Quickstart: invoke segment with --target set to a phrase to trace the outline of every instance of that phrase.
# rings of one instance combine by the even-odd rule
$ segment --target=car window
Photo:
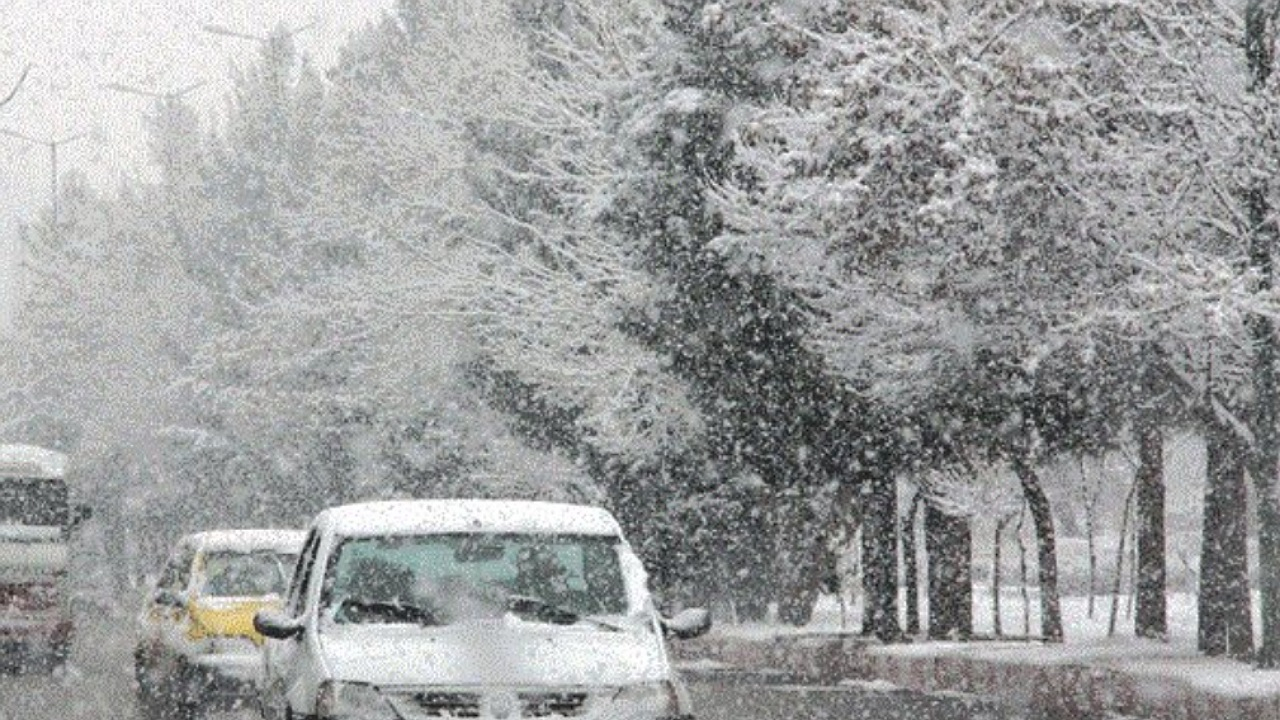
[[[181,592],[187,589],[196,555],[195,548],[184,545],[176,549],[164,567],[157,582],[157,589],[163,589],[175,592]]]
[[[271,551],[241,552],[215,551],[206,554],[204,561],[202,594],[213,597],[257,597],[269,595],[282,595],[286,590],[289,577],[296,559],[296,555]]]
[[[416,605],[428,610],[435,622],[448,622],[477,612],[490,615],[503,611],[512,595],[533,598],[578,614],[625,614],[627,601],[618,553],[620,540],[604,536],[465,533],[347,538],[340,542],[326,575],[323,603],[339,621],[352,617],[339,611],[343,603],[365,606],[381,604]]]

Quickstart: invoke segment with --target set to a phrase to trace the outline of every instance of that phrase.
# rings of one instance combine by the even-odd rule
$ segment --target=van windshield
[[[68,518],[68,495],[65,481],[58,479],[26,478],[21,477],[0,477],[0,525],[43,526],[63,527]]]
[[[346,538],[342,540],[329,563],[321,603],[332,611],[336,622],[418,622],[435,626],[478,617],[494,617],[510,609],[513,598],[559,610],[559,617],[623,614],[627,608],[627,597],[619,557],[619,538],[604,536],[466,533]]]

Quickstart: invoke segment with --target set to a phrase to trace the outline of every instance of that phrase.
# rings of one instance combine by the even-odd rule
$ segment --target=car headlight
[[[367,684],[336,681],[325,681],[319,686],[316,703],[316,714],[318,718],[338,720],[397,720],[399,716],[390,704],[374,686]]]
[[[619,689],[612,698],[609,717],[621,720],[664,720],[689,717],[687,706],[675,684],[668,681],[625,686]]]

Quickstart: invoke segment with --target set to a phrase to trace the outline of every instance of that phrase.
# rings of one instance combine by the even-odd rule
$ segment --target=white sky
[[[113,188],[119,179],[139,173],[146,160],[142,116],[151,106],[149,99],[104,89],[105,84],[116,82],[164,92],[202,80],[208,83],[188,97],[208,115],[220,114],[230,87],[229,70],[233,64],[253,57],[255,43],[202,32],[202,24],[214,23],[253,34],[265,34],[280,24],[294,28],[316,19],[319,25],[297,36],[298,45],[323,68],[330,66],[346,36],[392,6],[394,0],[0,0],[0,94],[6,92],[28,62],[34,66],[18,98],[0,111],[0,126],[39,138],[56,138],[85,132],[90,136],[60,150],[60,167],[79,169],[100,187]],[[0,330],[4,325],[4,304],[13,283],[9,267],[16,224],[49,202],[48,149],[0,135]]]

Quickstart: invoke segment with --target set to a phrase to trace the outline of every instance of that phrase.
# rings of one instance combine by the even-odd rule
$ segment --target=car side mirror
[[[678,639],[692,639],[705,634],[712,628],[712,617],[708,610],[700,608],[691,608],[682,611],[672,618],[663,618],[661,623],[665,633]]]
[[[289,617],[281,612],[270,610],[264,610],[254,614],[253,625],[256,631],[265,637],[280,640],[288,639],[300,636],[305,628],[300,620]]]
[[[176,592],[170,589],[158,589],[153,596],[153,601],[158,605],[175,609],[183,609],[186,605],[186,600],[182,593]]]
[[[76,528],[92,517],[93,513],[92,508],[87,505],[76,505],[71,508],[68,519],[68,529],[72,529]]]

